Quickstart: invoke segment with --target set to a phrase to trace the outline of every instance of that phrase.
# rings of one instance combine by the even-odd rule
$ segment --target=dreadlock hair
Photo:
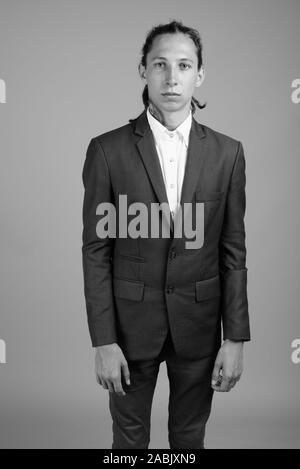
[[[160,24],[152,28],[147,35],[146,39],[141,51],[142,55],[140,63],[142,65],[146,68],[146,63],[147,55],[150,51],[154,40],[158,35],[167,34],[183,33],[190,37],[193,41],[195,45],[197,50],[198,64],[198,72],[201,67],[203,62],[202,57],[202,45],[200,36],[199,32],[195,29],[190,27],[184,26],[181,21],[174,20],[169,23],[165,24]],[[200,109],[206,108],[206,103],[202,105],[199,102],[195,97],[192,97],[191,106],[192,114],[194,114],[196,110],[196,106]],[[143,104],[147,109],[149,102],[148,85],[145,85],[142,95]]]

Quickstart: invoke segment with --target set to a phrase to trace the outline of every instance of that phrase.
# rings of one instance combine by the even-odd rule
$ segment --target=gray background
[[[111,448],[111,420],[108,409],[108,393],[96,383],[94,376],[94,355],[87,329],[81,265],[81,215],[83,191],[81,173],[87,146],[92,137],[128,122],[142,111],[142,85],[137,70],[140,50],[148,30],[157,23],[178,19],[199,30],[203,41],[206,79],[195,95],[201,102],[208,101],[207,109],[197,112],[196,120],[243,141],[247,165],[247,207],[246,220],[249,279],[248,289],[253,341],[245,345],[245,369],[242,379],[231,393],[215,393],[212,414],[207,427],[206,448],[299,448],[300,410],[300,366],[291,362],[291,341],[300,337],[299,301],[299,124],[300,106],[291,102],[291,82],[300,76],[299,43],[300,2],[296,0],[156,1],[32,1],[1,0],[0,5],[0,77],[7,82],[7,104],[0,104],[1,196],[1,301],[0,338],[5,339],[7,347],[7,364],[0,364],[0,447],[58,447]],[[162,364],[153,403],[151,448],[167,448],[167,414],[168,386],[165,364]]]

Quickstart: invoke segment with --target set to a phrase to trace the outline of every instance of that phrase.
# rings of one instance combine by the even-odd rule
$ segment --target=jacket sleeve
[[[241,142],[239,142],[237,152],[229,186],[222,229],[219,246],[219,263],[221,283],[221,310],[223,330],[223,340],[229,339],[237,341],[250,341],[250,333],[247,292],[247,275],[246,258],[245,235],[244,219],[246,204],[245,185],[246,187],[245,162],[244,150]]]
[[[92,139],[89,144],[83,168],[82,177],[84,187],[83,214],[82,251],[82,259],[84,283],[84,290],[89,330],[93,347],[107,344],[117,342],[114,299],[113,295],[112,278],[112,262],[111,262],[114,238],[98,238],[96,231],[96,225],[100,218],[96,214],[96,209],[100,202],[109,202],[113,203],[113,193],[111,185],[108,165],[101,144],[96,139]]]

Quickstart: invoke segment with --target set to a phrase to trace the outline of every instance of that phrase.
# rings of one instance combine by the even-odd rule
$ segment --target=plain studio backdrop
[[[141,49],[147,33],[154,25],[176,19],[200,31],[204,48],[203,54],[206,79],[195,95],[200,102],[207,102],[207,107],[194,115],[198,121],[242,141],[246,157],[247,185],[246,238],[248,277],[248,293],[252,341],[244,345],[245,365],[242,379],[230,393],[215,393],[206,435],[206,448],[299,448],[300,408],[300,366],[291,362],[292,341],[300,337],[299,300],[299,142],[300,105],[292,102],[292,81],[300,77],[299,40],[300,1],[261,0],[117,1],[77,0],[28,1],[2,0],[0,4],[0,78],[6,82],[6,104],[0,104],[1,198],[1,299],[0,338],[6,342],[7,364],[0,364],[0,447],[5,448],[111,448],[112,437],[111,420],[108,408],[108,392],[96,383],[94,372],[94,354],[87,328],[81,258],[82,209],[83,189],[81,174],[87,146],[92,137],[125,124],[143,111],[141,95],[143,87],[137,69]],[[169,388],[164,364],[162,363],[153,402],[151,448],[167,448],[167,408]]]

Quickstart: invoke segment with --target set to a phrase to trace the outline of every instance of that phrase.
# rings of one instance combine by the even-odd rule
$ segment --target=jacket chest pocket
[[[204,191],[200,190],[202,191],[196,191],[195,195],[195,199],[196,203],[203,203],[204,205],[204,217],[205,225],[207,225],[212,217],[213,217],[219,207],[223,197],[224,191]]]

